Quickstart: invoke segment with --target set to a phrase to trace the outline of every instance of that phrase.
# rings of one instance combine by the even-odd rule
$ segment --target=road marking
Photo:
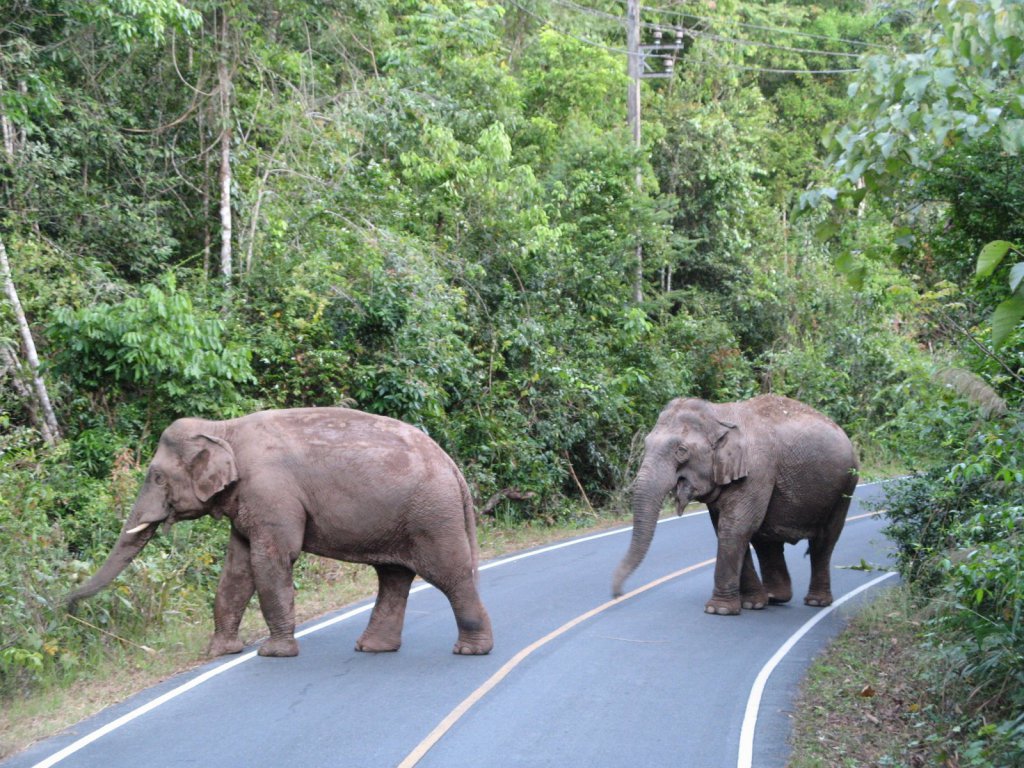
[[[753,758],[754,737],[761,700],[769,677],[781,661],[796,644],[801,639],[816,625],[838,607],[859,594],[870,589],[883,581],[896,575],[896,572],[887,572],[844,595],[830,606],[823,609],[796,631],[777,651],[761,670],[755,680],[748,698],[740,735],[737,768],[752,768]],[[878,512],[871,512],[848,518],[848,522],[876,516]]]
[[[230,670],[256,657],[256,651],[251,651],[217,666],[76,740],[71,744],[36,764],[31,768],[50,768],[99,739],[221,674]],[[625,527],[564,542],[489,562],[479,567],[481,571],[567,547],[630,531],[632,527]],[[309,635],[371,610],[373,606],[371,602],[300,630],[295,635],[296,639]],[[430,584],[422,583],[410,589],[410,595],[433,588]],[[703,514],[705,510],[688,513],[682,516],[687,517]],[[668,522],[680,518],[665,518],[658,523]]]
[[[93,742],[217,676],[258,656],[254,650],[217,666],[82,737],[49,757],[35,764],[32,768],[50,768]],[[631,531],[631,525],[541,548],[490,562],[480,566],[481,571],[567,547]],[[297,639],[329,627],[372,609],[373,602],[348,611],[299,631],[294,635]],[[686,513],[681,516],[659,519],[658,524],[707,514],[705,509]],[[410,589],[410,595],[433,587],[424,583]],[[618,599],[623,601],[639,590],[635,590]],[[875,514],[869,513],[848,520],[858,519]],[[672,578],[681,574],[677,573],[664,578]],[[876,483],[867,483],[857,487],[864,487]],[[639,589],[648,589],[653,583]]]
[[[503,680],[511,671],[536,650],[582,623],[619,603],[696,569],[715,563],[716,558],[712,558],[661,577],[618,598],[607,602],[574,619],[523,649],[514,656],[469,696],[453,709],[417,747],[399,764],[398,768],[413,768],[468,711]],[[629,531],[631,527],[618,529],[528,552],[482,566],[481,571],[487,567],[513,562],[526,557],[558,549],[575,544]],[[847,522],[873,517],[877,514],[873,512],[847,518]],[[686,513],[680,517],[689,517],[705,514],[707,509]],[[800,632],[805,633],[823,614],[819,614],[819,618],[808,623]],[[838,605],[861,590],[845,596],[833,605]],[[659,519],[659,524],[680,518],[670,517]]]
[[[545,553],[615,535],[631,532],[632,525],[566,541],[536,549],[488,562],[479,567],[480,571],[507,564]],[[659,525],[675,521],[681,518],[689,518],[707,514],[707,509],[698,509],[681,515],[662,518],[657,521]]]
[[[609,601],[575,618],[521,650],[507,662],[485,682],[450,712],[428,736],[399,764],[398,768],[413,768],[457,722],[463,716],[488,693],[492,690],[517,666],[535,651],[584,622],[612,607],[675,578],[714,563],[715,557],[663,576],[620,597]]]

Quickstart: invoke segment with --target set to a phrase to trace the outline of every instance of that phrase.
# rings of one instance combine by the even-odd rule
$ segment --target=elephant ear
[[[717,420],[714,425],[715,431],[712,438],[713,444],[713,480],[716,485],[723,486],[747,476],[746,447],[746,441],[742,430],[735,424],[723,421]]]
[[[198,445],[198,449],[189,463],[189,471],[192,481],[194,493],[199,500],[204,503],[236,481],[238,477],[234,453],[230,444],[219,438],[203,434],[196,437],[195,441]]]

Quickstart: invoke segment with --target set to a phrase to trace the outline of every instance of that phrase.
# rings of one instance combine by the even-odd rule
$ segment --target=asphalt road
[[[480,590],[494,622],[495,650],[487,657],[457,657],[449,652],[457,630],[448,604],[437,590],[419,585],[410,600],[401,652],[376,656],[351,650],[368,618],[368,604],[358,604],[303,627],[297,659],[263,659],[250,652],[221,659],[170,680],[0,763],[0,768],[217,766],[221,768],[276,766],[487,768],[491,766],[671,766],[783,768],[788,754],[789,709],[805,668],[860,602],[897,581],[884,571],[850,568],[865,563],[884,568],[889,550],[867,500],[882,497],[880,485],[859,488],[833,559],[833,608],[815,609],[801,604],[810,572],[804,544],[785,548],[794,584],[794,602],[732,617],[707,616],[701,611],[712,587],[714,532],[705,512],[662,521],[648,556],[625,586],[629,592],[617,601],[610,600],[610,576],[629,544],[628,528],[573,540],[483,564]]]

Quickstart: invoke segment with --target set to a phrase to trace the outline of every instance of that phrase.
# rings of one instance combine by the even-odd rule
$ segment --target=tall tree
[[[220,202],[219,206],[221,230],[220,265],[221,276],[229,283],[233,273],[232,232],[233,227],[231,199],[232,181],[231,150],[233,131],[233,120],[232,111],[233,89],[230,62],[230,54],[231,48],[227,6],[215,11],[218,45],[217,68],[217,93],[219,109],[219,129],[220,166],[219,175]]]
[[[60,429],[49,396],[47,388],[40,371],[40,364],[33,336],[17,292],[4,242],[0,238],[0,276],[3,280],[5,292],[13,310],[21,338],[23,350],[33,384],[35,399],[35,408],[30,405],[29,412],[37,419],[37,426],[45,441],[52,446],[61,439]],[[20,365],[15,358],[14,365],[16,377]]]

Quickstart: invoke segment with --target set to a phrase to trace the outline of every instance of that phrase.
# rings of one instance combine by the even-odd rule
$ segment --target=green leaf
[[[916,243],[916,237],[913,229],[906,227],[899,227],[893,233],[893,239],[895,244],[902,248],[908,249],[913,248]]]
[[[994,347],[998,349],[1016,329],[1024,315],[1024,296],[1015,294],[997,306],[991,318]]]
[[[1020,119],[1012,119],[1003,121],[1001,128],[1000,138],[1003,150],[1011,155],[1016,155],[1024,151],[1024,120]]]
[[[1011,268],[1009,281],[1011,294],[1017,292],[1024,280],[1024,262],[1019,262]]]
[[[977,259],[976,276],[979,278],[990,276],[1003,259],[1008,251],[1013,247],[1013,243],[1003,240],[998,240],[989,243],[983,247]]]
[[[908,77],[904,85],[905,92],[914,100],[920,100],[931,80],[930,73],[920,73]]]
[[[956,72],[953,68],[946,67],[935,70],[933,77],[934,82],[941,88],[948,89],[956,85],[958,80]]]
[[[815,238],[819,241],[823,242],[828,240],[835,236],[840,231],[840,227],[835,221],[827,220],[817,226],[815,230]]]

